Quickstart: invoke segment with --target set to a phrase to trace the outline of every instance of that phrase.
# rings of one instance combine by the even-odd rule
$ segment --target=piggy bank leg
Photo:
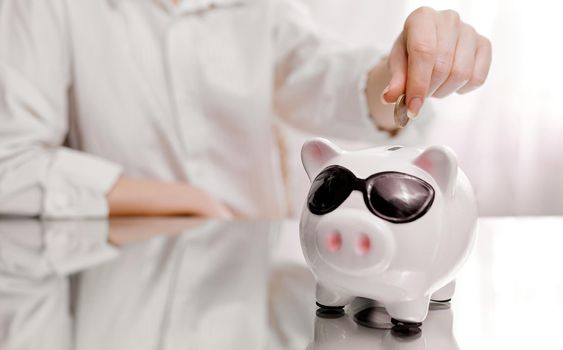
[[[392,303],[386,303],[385,307],[387,311],[392,318],[392,321],[395,325],[400,324],[408,326],[420,326],[427,315],[430,299],[430,298],[426,296],[421,298],[407,301]]]
[[[342,308],[353,301],[354,297],[342,291],[335,288],[328,287],[322,284],[317,283],[316,292],[316,297],[317,305],[322,308]]]
[[[447,302],[451,301],[452,298],[455,290],[455,280],[454,280],[449,283],[437,291],[433,294],[432,295],[431,300],[435,302]]]

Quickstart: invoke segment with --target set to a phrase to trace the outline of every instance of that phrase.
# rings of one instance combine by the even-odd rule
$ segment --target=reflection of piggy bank
[[[447,147],[435,146],[423,150],[405,147],[382,147],[346,152],[324,139],[315,139],[305,143],[302,150],[302,161],[312,184],[301,219],[300,232],[304,255],[317,280],[316,302],[323,307],[342,307],[350,303],[357,296],[373,299],[383,304],[395,322],[420,323],[426,318],[430,299],[447,302],[453,293],[454,276],[468,255],[474,239],[477,215],[476,204],[471,186],[467,178],[458,168],[455,156]]]
[[[343,349],[368,350],[460,350],[453,333],[453,311],[447,307],[430,311],[420,334],[404,337],[397,337],[385,330],[362,327],[353,321],[351,317],[346,316],[336,319],[324,319],[318,317],[315,321],[314,339],[307,349],[312,350],[339,350]],[[380,312],[375,309],[365,311]]]

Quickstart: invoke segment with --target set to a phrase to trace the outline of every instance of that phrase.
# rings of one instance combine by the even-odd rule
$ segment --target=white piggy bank
[[[396,324],[418,325],[426,318],[430,300],[449,301],[453,295],[455,275],[470,252],[476,231],[477,209],[472,188],[466,176],[458,167],[454,153],[446,147],[434,146],[424,150],[410,147],[380,147],[354,151],[344,151],[328,141],[320,138],[306,142],[302,149],[302,161],[312,184],[301,218],[300,229],[301,244],[305,257],[317,280],[316,303],[322,307],[344,307],[356,297],[370,298],[382,303]]]

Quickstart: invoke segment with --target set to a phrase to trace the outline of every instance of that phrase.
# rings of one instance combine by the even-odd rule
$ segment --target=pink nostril
[[[361,234],[358,241],[358,252],[360,255],[364,255],[368,253],[370,251],[371,247],[371,241],[367,234]]]
[[[327,239],[327,244],[329,251],[334,252],[339,251],[342,245],[342,240],[341,235],[339,231],[335,231],[331,233],[330,233]]]

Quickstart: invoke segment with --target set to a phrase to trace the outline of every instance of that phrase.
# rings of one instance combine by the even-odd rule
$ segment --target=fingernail
[[[407,115],[409,119],[411,119],[415,118],[418,114],[423,103],[423,99],[419,97],[413,97],[408,104]]]
[[[384,96],[390,89],[390,85],[387,85],[383,90],[380,96],[380,99],[382,104],[386,105],[391,104],[385,100]]]

